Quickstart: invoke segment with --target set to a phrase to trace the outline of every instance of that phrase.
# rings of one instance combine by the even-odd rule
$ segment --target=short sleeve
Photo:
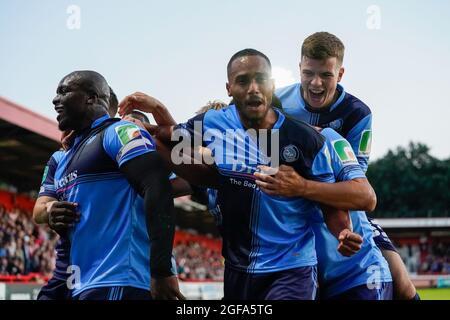
[[[365,175],[361,168],[350,144],[350,143],[334,130],[330,128],[325,128],[321,133],[326,138],[326,142],[330,155],[330,161],[336,181],[343,181],[352,180],[358,178],[365,178]]]
[[[126,162],[134,158],[143,154],[156,151],[156,144],[148,132],[133,123],[125,121],[121,121],[107,128],[103,140],[103,147],[106,152],[118,165],[120,167]]]
[[[312,162],[311,171],[309,177],[310,179],[321,182],[326,182],[331,183],[335,182],[335,178],[333,172],[330,159],[330,153],[328,147],[326,143],[324,143],[315,156]]]
[[[54,179],[56,171],[59,161],[63,154],[63,151],[56,151],[50,158],[45,166],[43,176],[42,175],[41,185],[38,196],[47,196],[57,198],[56,189]]]

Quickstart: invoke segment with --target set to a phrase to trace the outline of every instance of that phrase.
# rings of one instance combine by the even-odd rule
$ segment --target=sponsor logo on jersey
[[[299,153],[300,155],[298,148],[294,145],[291,144],[286,146],[282,149],[281,155],[284,161],[289,162],[293,162],[299,159]]]
[[[348,141],[344,139],[340,139],[340,140],[333,141],[333,147],[335,150],[340,160],[343,164],[345,164],[357,161],[356,157]]]
[[[121,125],[116,127],[115,130],[118,137],[122,145],[125,145],[132,140],[141,136],[139,128],[135,125],[131,124],[124,124],[126,125]]]
[[[77,170],[75,170],[67,174],[63,177],[61,179],[57,180],[57,186],[60,188],[64,187],[68,184],[74,180],[78,177]]]
[[[359,144],[358,153],[362,155],[369,155],[371,151],[372,135],[372,131],[370,130],[364,130],[361,135],[360,143]]]
[[[43,184],[47,177],[49,168],[47,165],[44,170],[43,176],[42,179],[41,184]]]

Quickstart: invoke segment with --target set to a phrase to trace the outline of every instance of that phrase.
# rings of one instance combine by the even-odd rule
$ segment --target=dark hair
[[[255,49],[247,48],[246,48],[235,53],[230,59],[227,65],[227,75],[229,75],[231,70],[231,66],[234,60],[235,60],[241,57],[250,56],[259,56],[265,59],[267,62],[270,68],[271,68],[271,63],[268,57],[263,53]]]
[[[108,112],[111,117],[113,117],[116,115],[118,108],[118,99],[116,95],[111,87],[109,87],[110,91],[109,104]]]
[[[141,122],[145,123],[150,124],[150,122],[147,116],[143,113],[142,112],[137,110],[133,110],[129,115],[134,118],[141,121]]]
[[[302,45],[301,52],[301,58],[305,56],[312,59],[323,60],[332,57],[336,57],[338,62],[339,66],[341,66],[343,61],[345,48],[341,40],[334,35],[330,33],[326,32],[316,32],[305,39]]]

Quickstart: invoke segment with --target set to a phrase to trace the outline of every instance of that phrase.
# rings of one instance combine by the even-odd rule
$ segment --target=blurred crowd
[[[16,208],[8,212],[0,203],[0,275],[26,275],[30,273],[39,273],[47,277],[51,274],[55,261],[55,253],[54,249],[57,239],[57,234],[45,227],[35,225],[30,214]]]
[[[57,234],[52,231],[47,226],[37,225],[33,224],[31,213],[16,208],[8,211],[0,203],[0,275],[26,275],[30,273],[38,273],[44,276],[51,276],[55,263],[56,254],[54,250],[58,238]],[[210,248],[202,242],[187,241],[179,242],[174,248],[174,254],[177,261],[179,278],[183,280],[223,280],[223,264],[220,251],[215,248]]]
[[[432,238],[422,237],[419,241],[419,243],[411,244],[400,244],[396,246],[409,272],[415,274],[450,274],[450,242],[442,240],[438,238]]]
[[[46,226],[35,225],[32,220],[31,213],[17,208],[6,210],[4,206],[0,204],[0,275],[27,275],[31,273],[38,273],[46,277],[51,276],[55,261],[55,246],[59,237]],[[182,230],[183,237],[177,241],[173,252],[177,262],[178,273],[181,280],[212,280],[219,281],[223,280],[223,274],[224,270],[223,261],[217,239],[210,239],[205,236],[191,235]],[[413,274],[450,274],[450,241],[444,239],[423,237],[416,241],[397,241],[397,248],[409,272]]]
[[[223,259],[220,251],[216,250],[198,242],[189,241],[184,243],[178,243],[174,248],[174,255],[176,258],[179,278],[182,280],[223,280],[223,271],[224,273]]]

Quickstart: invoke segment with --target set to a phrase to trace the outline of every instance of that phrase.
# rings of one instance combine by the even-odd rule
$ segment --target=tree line
[[[450,217],[450,159],[441,160],[429,155],[429,147],[424,144],[411,142],[407,147],[398,147],[394,151],[390,150],[386,155],[370,164],[367,174],[369,180],[376,192],[378,201],[376,210],[371,214],[375,217],[391,218],[396,217]]]

